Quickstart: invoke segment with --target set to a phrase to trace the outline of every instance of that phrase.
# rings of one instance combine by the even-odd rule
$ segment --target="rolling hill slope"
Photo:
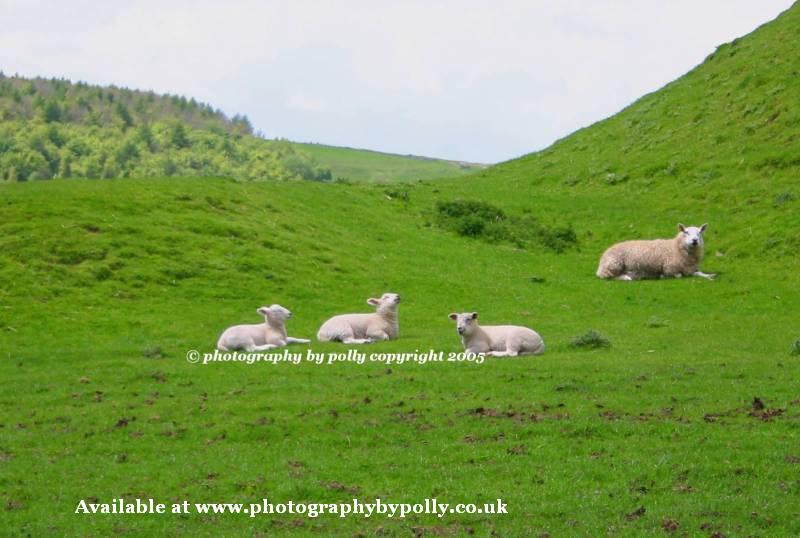
[[[313,157],[320,164],[331,171],[333,177],[346,179],[352,181],[380,183],[437,179],[464,175],[485,168],[486,165],[408,155],[400,155],[361,149],[331,146],[320,144],[298,144],[302,149]]]
[[[0,497],[3,526],[18,534],[355,535],[651,535],[655,534],[798,536],[797,440],[800,405],[798,347],[798,185],[790,149],[800,129],[793,100],[799,58],[791,53],[800,10],[796,7],[751,35],[721,48],[699,68],[621,112],[542,151],[465,177],[389,185],[276,182],[243,183],[214,178],[188,178],[34,182],[0,187],[0,386]],[[255,308],[275,301],[294,311],[289,334],[310,338],[331,314],[366,309],[365,298],[386,291],[400,292],[400,339],[363,348],[363,352],[460,351],[460,343],[447,313],[477,310],[483,323],[527,324],[541,333],[549,349],[543,357],[473,363],[189,364],[187,350],[209,351],[220,331],[233,323],[256,322]],[[353,497],[408,503],[434,497],[445,503],[507,501],[509,515],[414,516],[403,519],[218,515],[101,517],[73,515],[77,500],[119,498],[157,498],[170,502],[351,501]],[[689,279],[629,283],[600,281],[593,275],[599,255],[610,242],[635,237],[671,235],[677,222],[710,222],[704,270],[720,274],[716,281]],[[609,339],[610,348],[590,349],[572,343],[592,329]],[[311,344],[313,352],[345,351],[345,346]]]
[[[769,180],[775,176],[795,175],[800,164],[797,154],[800,117],[800,87],[796,82],[800,67],[794,44],[800,31],[800,10],[795,6],[752,34],[721,46],[698,67],[658,91],[643,97],[618,114],[569,136],[544,151],[532,154],[491,169],[491,176],[495,181],[509,179],[516,182],[562,184],[569,187],[591,185],[644,187],[677,181],[708,188]]]

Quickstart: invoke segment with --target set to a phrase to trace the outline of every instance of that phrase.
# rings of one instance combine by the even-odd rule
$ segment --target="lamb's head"
[[[257,312],[265,317],[266,321],[271,324],[281,324],[291,317],[292,312],[278,304],[274,304],[268,307],[263,306],[258,309]]]
[[[478,312],[471,312],[467,313],[452,313],[448,315],[449,319],[456,321],[456,326],[458,334],[464,336],[468,336],[474,332],[478,325],[477,320],[478,316]]]
[[[369,305],[375,306],[378,314],[391,314],[395,313],[400,301],[400,296],[395,293],[385,293],[378,299],[374,298],[370,298],[366,301]]]
[[[691,226],[687,227],[682,224],[678,224],[679,233],[678,236],[681,246],[688,251],[702,251],[704,244],[703,235],[708,225],[704,224],[700,227]]]

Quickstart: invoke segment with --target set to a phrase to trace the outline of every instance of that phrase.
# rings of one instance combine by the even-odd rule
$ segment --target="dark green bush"
[[[605,337],[599,333],[593,330],[589,330],[583,335],[575,337],[570,343],[570,347],[582,349],[591,349],[608,348],[611,346],[611,342]]]
[[[524,216],[510,216],[502,209],[484,201],[456,200],[452,201],[439,201],[436,205],[436,221],[439,226],[465,237],[477,238],[494,243],[509,243],[519,248],[527,248],[533,244],[538,245],[559,253],[578,245],[577,235],[571,226],[548,226],[541,223],[530,213],[530,209],[524,210]]]
[[[477,216],[464,216],[466,217],[459,218],[456,224],[456,230],[459,235],[470,237],[479,237],[483,234],[487,224]]]
[[[506,217],[503,210],[488,203],[480,201],[458,200],[442,202],[442,201],[437,202],[436,209],[439,216],[443,218],[457,219],[469,216],[475,217],[483,221],[504,220]]]

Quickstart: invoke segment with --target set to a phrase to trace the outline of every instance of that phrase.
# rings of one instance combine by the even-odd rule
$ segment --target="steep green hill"
[[[416,156],[412,155],[400,155],[361,149],[331,146],[320,144],[299,144],[302,150],[308,153],[320,164],[331,171],[333,176],[353,181],[381,183],[404,181],[425,180],[464,175],[486,167],[486,165]]]
[[[613,190],[655,187],[661,184],[679,182],[704,190],[736,188],[758,182],[769,184],[775,176],[796,176],[800,165],[798,148],[800,131],[800,87],[797,83],[800,61],[795,46],[800,31],[800,10],[795,6],[753,34],[720,46],[698,67],[658,91],[643,97],[618,114],[571,135],[547,149],[498,166],[487,172],[496,181],[504,181],[502,188],[512,188],[518,183],[560,185],[578,189],[590,185],[606,186]]]
[[[800,196],[792,158],[766,162],[761,156],[787,154],[797,134],[794,76],[800,59],[791,53],[800,15],[795,8],[753,34],[724,47],[693,72],[615,116],[543,151],[463,178],[389,185],[270,181],[247,183],[211,178],[132,179],[123,181],[31,182],[0,187],[0,512],[2,527],[21,535],[191,534],[196,535],[569,536],[582,535],[800,536],[797,482],[800,354],[798,243]],[[400,339],[360,349],[366,352],[460,351],[461,346],[448,312],[477,310],[483,324],[514,323],[537,328],[549,347],[542,357],[467,363],[263,364],[186,362],[187,350],[209,351],[225,326],[257,320],[256,307],[276,302],[292,309],[289,334],[308,338],[332,314],[368,310],[364,299],[386,291],[400,292]],[[107,501],[121,497],[180,502],[350,502],[354,499],[417,503],[428,497],[451,503],[507,501],[509,513],[392,518],[214,515],[94,516],[73,514],[78,500]],[[710,224],[704,270],[719,274],[717,280],[685,279],[628,283],[600,281],[593,274],[600,254],[613,240],[672,235],[677,222]],[[291,351],[344,352],[345,346],[314,343]],[[584,337],[590,330],[599,332],[611,347],[588,348]]]

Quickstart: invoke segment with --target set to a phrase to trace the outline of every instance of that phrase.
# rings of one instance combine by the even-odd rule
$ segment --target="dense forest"
[[[236,115],[231,118],[208,105],[178,95],[159,95],[151,91],[139,91],[111,86],[103,87],[57,79],[9,77],[0,72],[0,180],[11,181],[78,177],[101,178],[164,176],[223,176],[242,180],[287,179],[331,180],[331,171],[323,168],[308,154],[295,145],[283,140],[266,140],[253,134],[253,129],[246,116]]]

